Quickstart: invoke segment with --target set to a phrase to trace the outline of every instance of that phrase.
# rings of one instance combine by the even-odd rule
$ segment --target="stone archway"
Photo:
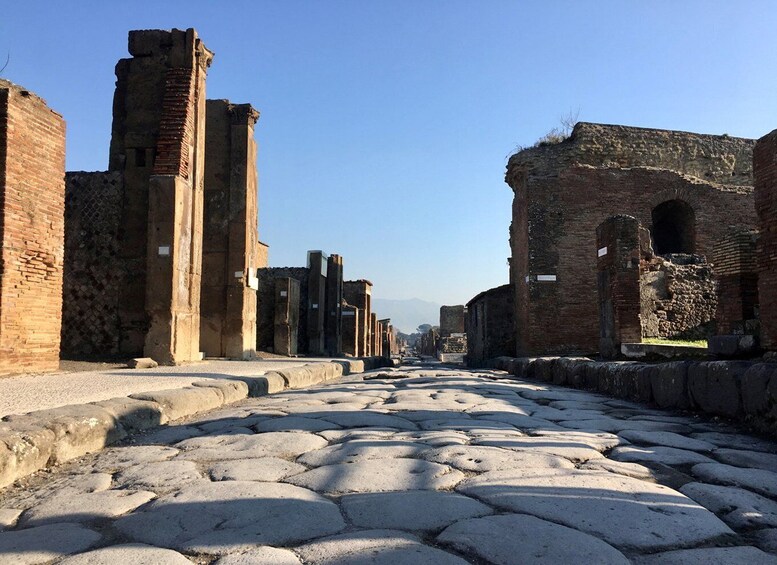
[[[693,209],[687,202],[677,199],[664,201],[653,209],[651,214],[652,220],[651,233],[655,254],[660,255],[675,253],[681,253],[690,254],[695,252],[696,243],[695,214]]]

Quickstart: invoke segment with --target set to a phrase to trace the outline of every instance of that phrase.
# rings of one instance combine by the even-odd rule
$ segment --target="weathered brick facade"
[[[440,337],[448,337],[455,333],[466,333],[466,313],[464,305],[456,305],[454,306],[442,306],[440,309]]]
[[[467,363],[471,366],[481,366],[485,361],[501,356],[513,356],[515,349],[514,307],[514,288],[510,283],[479,293],[466,304],[467,320]]]
[[[758,140],[753,155],[755,179],[755,198],[759,224],[758,259],[759,263],[758,280],[759,305],[761,329],[761,346],[765,349],[771,351],[777,350],[777,129]]]
[[[281,279],[293,279],[298,282],[299,288],[298,309],[296,317],[297,327],[297,352],[308,353],[307,313],[309,269],[305,267],[275,267],[273,268],[260,268],[257,272],[258,277],[257,306],[257,327],[256,331],[257,339],[256,350],[272,352],[275,346],[276,302],[276,280]],[[291,314],[288,319],[292,319]]]
[[[756,250],[758,235],[757,230],[739,230],[727,235],[715,243],[712,254],[713,265],[717,286],[717,307],[716,311],[717,333],[723,335],[753,333],[754,323],[758,316],[758,264]]]
[[[249,359],[254,353],[256,345],[257,287],[256,269],[258,268],[257,199],[256,143],[254,137],[254,126],[260,114],[248,104],[232,104],[225,100],[208,100],[206,117],[203,249],[203,277],[201,291],[201,305],[200,348],[208,356]]]
[[[372,355],[372,341],[371,302],[372,282],[362,279],[361,280],[345,281],[343,285],[344,298],[347,304],[355,307],[359,310],[358,315],[358,341],[357,356],[367,356]]]
[[[298,351],[298,344],[300,301],[300,282],[292,278],[276,278],[274,302],[275,306],[274,319],[274,329],[273,352],[283,355],[290,356],[296,355]]]
[[[343,260],[340,255],[331,254],[327,262],[327,271],[325,311],[325,345],[326,353],[331,356],[338,355],[343,352],[342,329],[343,278]]]
[[[523,150],[510,158],[505,179],[515,193],[513,204],[511,279],[516,286],[516,353],[521,354],[563,352],[592,352],[598,350],[599,322],[596,304],[596,227],[609,217],[620,214],[630,214],[659,237],[658,254],[675,251],[705,255],[711,252],[713,242],[735,227],[754,227],[755,215],[752,182],[752,140],[679,132],[579,123],[567,141]]]
[[[0,241],[2,245],[0,249],[0,374],[56,370],[59,363],[62,307],[65,171],[65,123],[61,116],[49,108],[43,100],[21,87],[0,79]]]
[[[358,348],[360,337],[359,333],[361,326],[359,315],[361,311],[357,307],[346,304],[342,308],[342,353],[349,356],[358,356],[359,352]]]

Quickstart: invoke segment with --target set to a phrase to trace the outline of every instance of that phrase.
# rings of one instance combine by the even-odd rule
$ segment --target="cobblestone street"
[[[777,450],[774,444],[710,420],[664,412],[591,393],[524,381],[498,371],[469,371],[430,366],[412,366],[351,375],[323,385],[248,400],[139,435],[124,444],[38,474],[2,492],[0,500],[0,554],[4,563],[116,564],[121,563],[315,564],[602,563],[777,563]]]

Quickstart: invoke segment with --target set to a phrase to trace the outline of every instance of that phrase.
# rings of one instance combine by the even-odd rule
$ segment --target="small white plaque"
[[[342,312],[343,317],[344,316],[355,316],[355,312],[354,311],[346,310]]]
[[[238,271],[234,273],[234,277],[237,278],[242,278],[244,274],[244,272],[242,271]]]
[[[525,282],[528,283],[530,279],[529,275],[528,274],[525,278]]]
[[[158,255],[161,256],[170,256],[170,246],[159,246],[158,251]]]
[[[312,304],[311,307],[313,309],[318,309],[319,304]]]
[[[553,282],[557,280],[556,275],[537,275],[537,279],[535,279],[539,282]]]
[[[283,297],[287,297],[288,294],[287,291],[283,290],[281,291],[280,292],[280,296]]]
[[[599,249],[598,250],[598,257],[602,257],[608,254],[608,247],[606,246]]]

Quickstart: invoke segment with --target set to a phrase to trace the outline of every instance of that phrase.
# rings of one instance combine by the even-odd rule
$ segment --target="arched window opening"
[[[690,254],[695,252],[695,215],[692,207],[684,201],[675,199],[663,202],[654,208],[652,212],[652,226],[651,233],[655,252],[658,256],[673,253],[679,253]]]

